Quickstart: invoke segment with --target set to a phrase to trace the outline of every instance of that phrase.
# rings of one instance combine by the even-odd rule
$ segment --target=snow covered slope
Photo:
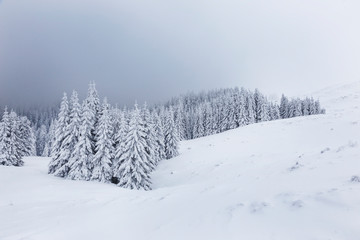
[[[327,110],[327,115],[303,117],[256,124],[211,136],[181,143],[181,156],[161,163],[153,176],[153,191],[132,191],[105,184],[65,180],[47,175],[48,158],[27,158],[22,168],[0,166],[0,239],[42,239],[46,240],[67,239],[167,239],[281,239],[288,240],[321,239],[360,240],[360,82],[328,88],[313,94]]]

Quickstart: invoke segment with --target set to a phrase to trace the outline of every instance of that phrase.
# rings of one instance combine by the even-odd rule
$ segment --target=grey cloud
[[[18,1],[4,0],[0,6],[0,102],[52,102],[60,98],[63,91],[79,90],[84,96],[89,81],[96,81],[101,96],[107,96],[113,103],[128,104],[135,100],[156,102],[184,92],[232,86],[257,87],[270,94],[283,92],[298,94],[337,82],[358,80],[360,75],[360,55],[359,2],[354,0],[342,1],[299,0],[291,1],[269,0],[241,1],[230,0],[222,1],[134,1],[126,0],[120,1],[106,0],[102,1],[68,0],[60,1],[38,0]]]

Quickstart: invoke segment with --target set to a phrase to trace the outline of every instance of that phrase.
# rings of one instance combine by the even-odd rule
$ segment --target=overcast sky
[[[306,93],[339,82],[356,81],[360,79],[360,1],[356,0],[195,0],[170,1],[166,0],[100,0],[2,0],[0,4],[0,103],[12,103],[53,102],[61,98],[62,92],[77,89],[81,95],[85,94],[89,81],[95,81],[101,96],[107,96],[112,103],[127,104],[137,101],[157,102],[182,93],[224,87],[242,86],[252,89],[256,87],[268,94],[285,92],[290,95]]]

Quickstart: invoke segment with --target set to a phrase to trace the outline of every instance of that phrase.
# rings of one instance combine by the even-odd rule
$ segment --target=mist
[[[83,1],[65,1],[38,0],[18,1],[0,0],[0,104],[52,103],[60,99],[64,91],[69,92],[75,89],[84,97],[89,81],[95,81],[101,96],[107,96],[112,103],[130,104],[135,101],[155,103],[186,92],[238,86],[251,89],[258,88],[267,94],[278,95],[284,92],[288,95],[305,94],[332,84],[360,80],[360,14],[360,2],[353,0],[341,1],[299,0],[291,1],[269,0],[241,1],[230,0],[222,1],[133,1],[125,0]]]

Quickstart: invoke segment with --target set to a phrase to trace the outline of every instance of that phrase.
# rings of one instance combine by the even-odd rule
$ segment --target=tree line
[[[279,105],[278,103],[269,101],[257,88],[254,92],[241,88],[229,88],[200,93],[201,94],[188,94],[172,99],[164,105],[159,105],[155,107],[161,109],[165,107],[172,107],[174,110],[174,120],[178,129],[180,140],[187,140],[210,135],[247,125],[260,122],[281,119],[325,113],[325,110],[321,108],[319,100],[315,100],[311,98],[300,99],[298,98],[290,100],[283,94]]]
[[[35,121],[31,124],[27,117],[20,117],[13,111],[9,114],[6,108],[0,123],[0,164],[22,166],[22,156],[34,155],[51,156],[48,173],[56,176],[76,180],[96,181],[116,184],[123,188],[151,190],[150,174],[161,159],[169,159],[178,155],[178,140],[187,140],[219,133],[239,127],[259,122],[325,113],[321,106],[319,101],[312,98],[298,99],[289,99],[283,94],[279,103],[270,101],[257,89],[250,91],[243,88],[231,88],[215,90],[196,94],[191,93],[176,97],[165,103],[149,107],[145,104],[140,107],[136,104],[132,109],[120,109],[109,104],[106,98],[101,102],[94,83],[90,83],[86,98],[81,103],[75,90],[69,100],[66,92],[63,97],[59,109],[53,107],[47,108],[43,114],[36,112],[31,114],[27,111],[20,111]]]

